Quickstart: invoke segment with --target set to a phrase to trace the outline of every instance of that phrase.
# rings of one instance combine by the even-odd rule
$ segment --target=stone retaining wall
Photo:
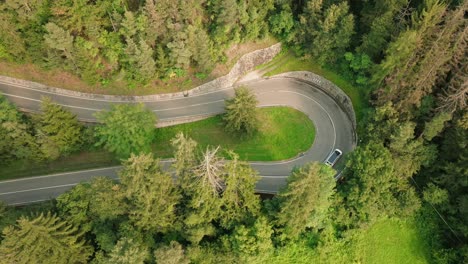
[[[12,83],[16,85],[23,86],[54,93],[59,94],[76,97],[96,99],[106,100],[112,102],[142,102],[155,101],[188,96],[194,94],[210,92],[231,87],[237,80],[248,72],[252,70],[257,66],[271,61],[281,50],[281,43],[278,43],[269,47],[251,52],[244,55],[240,58],[227,75],[218,78],[209,82],[187,91],[174,93],[149,95],[147,96],[129,96],[107,95],[85,93],[58,88],[48,86],[34,82],[4,76],[0,76],[0,82]]]
[[[351,99],[337,86],[335,84],[321,76],[307,71],[297,71],[293,72],[289,72],[281,74],[276,75],[269,78],[290,78],[297,79],[304,82],[308,83],[317,88],[323,91],[335,100],[337,103],[343,110],[351,121],[353,125],[353,128],[356,132],[356,118],[354,110]]]

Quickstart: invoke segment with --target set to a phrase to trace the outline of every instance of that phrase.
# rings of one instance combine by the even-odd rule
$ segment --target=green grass
[[[361,263],[366,263],[411,264],[428,263],[430,255],[429,248],[426,242],[419,234],[415,225],[412,221],[383,220],[375,224],[368,230],[360,235],[356,244],[356,255],[359,259]]]
[[[339,87],[349,96],[352,101],[353,106],[356,113],[357,120],[360,120],[362,116],[362,110],[367,107],[367,102],[364,93],[358,88],[353,86],[351,82],[338,74],[330,70],[322,68],[311,60],[304,60],[295,56],[290,51],[279,55],[273,60],[267,64],[259,67],[259,69],[264,69],[271,68],[265,75],[270,76],[286,72],[295,71],[309,71],[321,76],[322,76],[335,84]],[[276,65],[277,62],[281,62]]]
[[[419,230],[412,220],[404,221],[386,219],[378,222],[367,229],[362,229],[352,235],[347,242],[340,240],[327,245],[325,248],[315,247],[311,245],[307,239],[301,239],[280,249],[269,259],[267,263],[275,264],[290,263],[304,263],[349,264],[347,263],[364,264],[420,264],[429,263],[430,255],[430,248],[418,231]]]
[[[184,132],[198,142],[203,149],[210,145],[215,146],[219,145],[226,149],[230,149],[239,154],[242,159],[254,161],[268,161],[281,160],[295,157],[299,153],[304,151],[310,148],[313,142],[315,134],[315,130],[314,126],[308,117],[301,112],[291,108],[285,107],[274,107],[270,108],[260,108],[258,112],[260,123],[259,131],[251,138],[243,139],[229,134],[225,132],[221,116],[217,116],[196,122],[158,129],[154,147],[154,153],[160,157],[170,157],[172,153],[172,149],[170,145],[170,139],[174,137],[179,131]]]
[[[62,157],[57,160],[50,162],[34,162],[19,160],[21,161],[15,161],[7,166],[0,168],[0,180],[10,179],[23,177],[43,175],[62,172],[82,170],[110,166],[119,165],[120,161],[115,158],[113,154],[105,151],[84,151],[79,153],[75,153],[65,157]]]
[[[234,137],[225,132],[221,116],[217,116],[196,122],[158,129],[156,132],[157,136],[153,145],[155,157],[164,158],[171,157],[173,151],[169,141],[178,133],[176,132],[182,131],[198,141],[200,146],[204,148],[209,145],[219,145],[226,149],[231,149],[238,153],[242,159],[248,160],[269,161],[281,160],[291,158],[311,147],[315,134],[314,126],[308,117],[303,113],[287,107],[258,108],[260,124],[259,132],[251,138],[245,139]],[[120,161],[111,153],[101,150],[96,150],[75,153],[51,162],[36,163],[27,161],[16,161],[0,168],[0,180],[64,172],[119,165]]]

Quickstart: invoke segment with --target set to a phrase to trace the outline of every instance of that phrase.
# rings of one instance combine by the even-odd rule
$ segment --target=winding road
[[[337,103],[320,89],[309,84],[296,79],[284,78],[273,78],[269,79],[260,79],[243,83],[255,92],[258,98],[260,107],[271,106],[288,106],[304,112],[313,122],[316,128],[315,140],[311,148],[301,156],[290,160],[278,162],[250,162],[262,177],[257,185],[257,191],[265,193],[275,193],[285,184],[285,180],[293,168],[311,161],[324,161],[328,155],[333,149],[338,148],[347,153],[355,147],[355,136],[352,123],[346,114]],[[0,181],[0,200],[11,205],[18,205],[47,200],[57,196],[81,182],[96,176],[106,176],[117,179],[117,173],[120,167],[104,168],[4,181]],[[122,103],[129,101],[100,99],[91,97],[87,98],[69,95],[63,95],[15,83],[0,81],[0,92],[21,109],[27,111],[39,111],[41,97],[46,96],[75,113],[79,119],[87,121],[95,121],[93,114],[98,111],[109,108],[111,104]],[[224,100],[233,96],[233,87],[212,92],[196,94],[187,97],[144,102],[146,106],[156,114],[161,123],[180,119],[187,120],[193,117],[218,114],[224,112]],[[168,166],[171,161],[164,161],[164,165]]]

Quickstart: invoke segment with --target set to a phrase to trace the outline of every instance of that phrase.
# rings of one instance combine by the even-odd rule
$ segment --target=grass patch
[[[159,157],[170,157],[172,154],[172,148],[169,141],[179,132],[184,132],[198,142],[203,149],[210,145],[215,146],[219,145],[226,149],[230,149],[238,153],[243,160],[258,161],[270,161],[287,159],[294,157],[298,154],[309,149],[313,142],[315,134],[315,130],[314,126],[308,117],[303,113],[294,109],[285,107],[258,108],[259,121],[261,119],[259,130],[253,137],[246,139],[234,137],[225,132],[221,115],[196,122],[158,129],[154,145],[154,153]]]
[[[170,141],[180,130],[195,139],[203,149],[210,145],[219,145],[226,149],[231,149],[238,153],[242,159],[247,160],[270,161],[287,159],[295,156],[299,153],[309,149],[313,142],[315,134],[314,126],[308,117],[300,111],[286,107],[258,108],[259,119],[262,120],[258,133],[250,139],[244,139],[234,137],[224,131],[224,127],[221,115],[196,122],[158,129],[156,138],[153,147],[155,156],[161,158],[171,157],[173,152]],[[15,161],[8,165],[0,168],[0,180],[42,175],[120,165],[120,161],[111,153],[101,150],[84,151],[66,156],[50,162],[37,163],[23,160]]]
[[[428,263],[430,258],[429,248],[425,240],[419,235],[417,227],[412,221],[401,221],[388,219],[376,223],[368,230],[360,235],[356,244],[356,255],[359,259],[361,263],[380,263],[411,264]]]
[[[323,247],[316,247],[315,243],[310,243],[306,237],[277,250],[266,263],[278,264],[283,263],[315,263],[346,264],[350,263],[363,264],[422,264],[429,263],[430,257],[430,248],[418,231],[419,230],[413,221],[409,219],[406,221],[387,219],[378,222],[366,229],[357,230],[351,237],[334,242]]]
[[[84,152],[75,153],[65,157],[62,157],[54,161],[49,162],[37,163],[29,161],[19,160],[21,161],[15,161],[8,165],[1,168],[0,171],[0,180],[10,179],[23,177],[43,175],[62,172],[82,170],[110,166],[119,165],[120,161],[114,157],[114,155],[106,151],[82,151]]]
[[[367,102],[364,93],[358,88],[353,86],[351,82],[338,74],[330,70],[322,68],[322,67],[310,60],[304,60],[295,56],[295,55],[290,52],[281,54],[265,66],[259,67],[260,68],[272,68],[264,76],[271,76],[285,72],[296,71],[309,71],[328,79],[342,89],[351,99],[356,115],[358,122],[361,118],[363,109],[367,107]]]

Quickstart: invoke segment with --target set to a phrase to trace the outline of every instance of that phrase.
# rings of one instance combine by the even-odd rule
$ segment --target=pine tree
[[[338,59],[343,57],[350,43],[351,37],[354,33],[354,19],[353,15],[349,13],[349,7],[347,2],[342,2],[338,5],[331,5],[325,12],[323,16],[323,20],[320,21],[318,25],[317,31],[313,39],[311,52],[314,57],[318,59],[319,63],[324,64],[334,64]]]
[[[109,254],[109,258],[105,262],[109,264],[129,264],[127,263],[143,264],[149,257],[148,248],[133,240],[134,239],[124,237],[119,240],[113,249]]]
[[[187,187],[184,191],[184,195],[188,198],[185,209],[184,216],[184,221],[187,239],[195,244],[199,243],[205,236],[213,235],[216,229],[213,225],[213,221],[219,219],[220,211],[220,192],[223,187],[222,177],[224,160],[218,155],[219,147],[212,149],[208,148],[199,160],[198,165],[194,167]]]
[[[383,54],[383,52],[387,47],[392,36],[396,36],[403,27],[401,19],[399,19],[404,13],[408,5],[408,0],[381,0],[364,3],[365,7],[362,9],[361,20],[358,26],[365,27],[369,27],[366,34],[362,38],[362,42],[357,51],[360,53],[365,53],[375,61],[377,62]]]
[[[122,165],[124,166],[119,175],[127,197],[130,202],[130,220],[138,227],[145,231],[160,232],[170,231],[176,218],[175,210],[180,198],[179,194],[175,187],[174,181],[169,173],[163,171],[158,161],[153,159],[151,154],[145,154],[138,156],[133,155]]]
[[[274,232],[271,225],[266,217],[261,216],[257,218],[252,226],[239,225],[235,227],[233,233],[229,238],[233,249],[240,257],[244,263],[262,263],[266,262],[271,253],[274,249],[273,244],[271,239]]]
[[[82,238],[83,234],[78,232],[77,228],[70,225],[66,222],[48,212],[47,216],[42,214],[33,219],[21,217],[17,222],[17,226],[9,226],[3,230],[3,235],[4,239],[0,245],[0,253],[2,256],[1,263],[87,263],[88,259],[92,253],[92,248],[88,246]]]
[[[442,112],[433,117],[433,119],[428,122],[425,123],[425,126],[423,134],[425,140],[430,141],[436,136],[442,132],[447,121],[449,121],[452,119],[452,115],[450,113]]]
[[[171,241],[169,245],[165,246],[162,246],[158,248],[154,251],[154,255],[157,264],[188,264],[190,263],[190,259],[186,256],[185,251],[181,245],[177,242],[175,241]]]
[[[287,238],[294,239],[307,228],[320,228],[326,220],[328,214],[328,210],[331,205],[331,199],[335,192],[334,188],[335,184],[334,176],[335,172],[331,167],[315,162],[307,165],[293,172],[288,179],[287,187],[279,193],[280,206],[280,210],[277,217],[277,224],[281,226],[283,233]]]
[[[227,228],[231,227],[237,224],[256,217],[259,213],[260,205],[259,197],[255,193],[255,187],[259,177],[257,172],[246,162],[239,160],[239,156],[233,152],[229,151],[230,161],[225,164],[224,184],[224,188],[221,199],[221,211],[220,220],[222,225]]]
[[[120,104],[116,105],[112,105],[110,111],[104,111],[96,113],[97,120],[103,124],[95,128],[96,135],[98,138],[97,146],[103,146],[110,151],[115,153],[121,157],[129,157],[132,153],[137,154],[150,151],[150,145],[153,139],[154,133],[154,128],[156,121],[155,115],[150,111],[145,108],[143,104],[129,105],[131,104]]]
[[[47,97],[42,100],[41,108],[42,114],[37,116],[37,121],[36,132],[38,136],[38,140],[45,158],[53,160],[64,154],[68,154],[74,151],[78,150],[83,141],[83,136],[82,136],[84,129],[77,119],[76,115],[65,109],[61,106],[52,102],[50,98]]]
[[[226,113],[223,118],[225,122],[225,126],[227,131],[234,133],[244,134],[250,137],[256,131],[258,122],[257,119],[256,106],[258,102],[254,94],[249,90],[245,87],[240,87],[235,90],[235,97],[226,101]]]
[[[189,67],[191,58],[193,55],[190,49],[190,41],[188,33],[186,28],[180,28],[175,34],[173,39],[167,46],[170,52],[169,57],[172,63],[177,67],[182,69],[186,69]]]
[[[75,68],[76,70],[76,66],[74,62],[73,49],[73,45],[74,37],[70,35],[68,31],[60,27],[54,23],[50,22],[51,23],[46,24],[45,28],[47,31],[47,35],[45,35],[45,42],[50,49],[61,51],[66,58],[70,60]]]
[[[379,142],[371,142],[365,145],[357,147],[347,162],[346,169],[344,176],[347,179],[344,185],[339,186],[339,196],[347,202],[342,205],[337,207],[337,223],[349,227],[354,227],[364,223],[373,222],[381,217],[406,216],[413,214],[420,207],[420,202],[413,188],[406,179],[395,174],[395,168],[397,163],[393,160],[391,152]]]
[[[193,169],[197,163],[197,142],[190,138],[186,136],[181,132],[180,132],[170,141],[174,149],[174,156],[175,160],[172,166],[175,168],[175,171],[178,178],[178,183],[184,191],[189,185],[191,180],[191,176]]]

